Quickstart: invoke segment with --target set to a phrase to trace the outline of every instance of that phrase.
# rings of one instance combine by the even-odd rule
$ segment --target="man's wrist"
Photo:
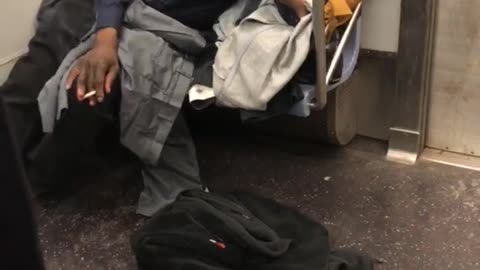
[[[118,44],[118,30],[113,27],[110,27],[106,28],[98,29],[95,43],[95,47],[109,47],[115,49],[117,48]]]

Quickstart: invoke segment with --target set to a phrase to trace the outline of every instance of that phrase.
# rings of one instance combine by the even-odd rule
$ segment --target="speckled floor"
[[[386,146],[382,143],[360,138],[347,148],[336,148],[318,144],[303,144],[281,139],[213,136],[208,135],[197,138],[200,161],[204,178],[213,190],[245,189],[271,196],[298,209],[326,225],[330,232],[335,247],[349,247],[369,254],[384,262],[377,269],[480,269],[480,173],[424,162],[412,167],[391,163],[384,160]],[[107,180],[85,186],[70,196],[41,202],[38,207],[41,240],[48,269],[54,270],[65,269],[113,269],[117,270],[136,269],[135,262],[129,247],[129,233],[143,225],[144,219],[134,214],[136,198],[140,189],[139,178],[128,166],[110,175]]]

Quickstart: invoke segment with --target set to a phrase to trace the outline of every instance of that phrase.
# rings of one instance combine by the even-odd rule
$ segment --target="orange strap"
[[[326,33],[327,41],[330,41],[332,35],[336,28],[346,23],[352,18],[353,12],[361,1],[362,0],[329,0],[325,6],[324,12],[326,29]]]

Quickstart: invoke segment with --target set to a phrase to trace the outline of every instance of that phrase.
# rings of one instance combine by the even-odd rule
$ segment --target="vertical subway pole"
[[[388,160],[410,164],[414,164],[423,150],[425,138],[428,97],[430,85],[431,61],[433,50],[433,43],[436,9],[436,0],[427,0],[423,1],[413,0],[402,0],[399,44],[396,88],[394,97],[394,101],[392,125],[390,129],[390,144],[387,156]]]
[[[313,9],[312,13],[313,17],[313,24],[314,38],[316,50],[316,54],[317,58],[316,61],[317,71],[316,78],[317,76],[316,91],[315,100],[312,101],[312,108],[317,109],[322,109],[326,106],[327,102],[327,93],[328,89],[326,79],[326,44],[325,29],[324,12],[325,0],[313,0]]]

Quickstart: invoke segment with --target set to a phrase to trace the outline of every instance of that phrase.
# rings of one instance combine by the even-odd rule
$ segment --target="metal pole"
[[[350,36],[353,29],[359,17],[361,8],[362,6],[362,2],[360,2],[355,11],[350,21],[337,49],[335,53],[326,76],[326,84],[327,86],[330,82],[332,78],[334,72],[338,65],[341,56],[344,50],[347,41]]]
[[[326,46],[325,29],[324,12],[325,0],[314,0],[312,13],[314,26],[313,28],[314,34],[314,38],[316,49],[317,61],[317,72],[316,76],[317,78],[315,99],[312,102],[311,107],[315,109],[322,109],[326,106],[327,102],[327,95],[328,89],[326,81]]]

